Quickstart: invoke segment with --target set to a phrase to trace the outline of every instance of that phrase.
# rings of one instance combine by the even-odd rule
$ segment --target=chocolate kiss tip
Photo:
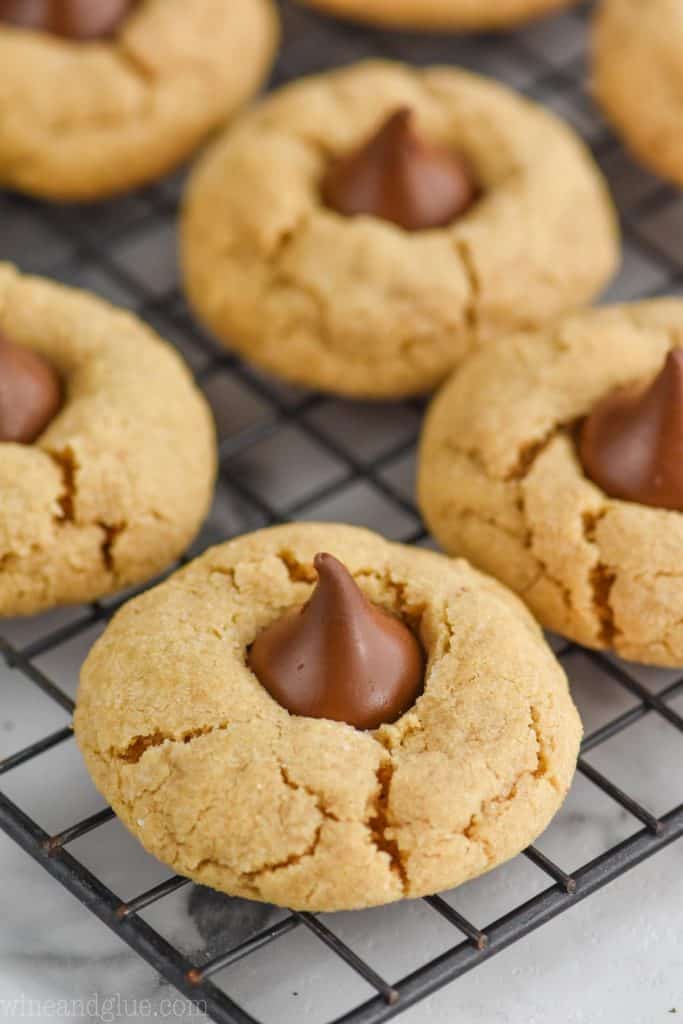
[[[248,654],[248,664],[262,684],[279,703],[293,714],[345,722],[359,729],[371,729],[395,720],[412,705],[423,689],[424,657],[417,639],[402,622],[368,600],[344,565],[330,553],[318,553],[314,560],[318,582],[307,604],[286,614],[261,632],[256,638]]]
[[[371,137],[355,151],[332,161],[322,183],[322,197],[327,206],[345,216],[369,215],[392,222],[409,231],[423,230],[447,226],[466,212],[478,197],[479,190],[468,162],[458,152],[423,141],[415,129],[415,117],[411,107],[401,106],[390,114]]]
[[[649,387],[620,388],[599,402],[584,422],[580,437],[579,453],[587,475],[611,497],[645,505],[683,512],[683,347],[669,351],[662,369]]]
[[[328,553],[318,553],[314,559],[314,568],[318,571],[325,568],[326,565],[331,565],[336,564],[341,566],[341,563],[332,555]]]
[[[21,444],[30,444],[40,436],[57,413],[61,405],[61,385],[57,374],[53,367],[37,353],[16,345],[0,333],[0,443],[7,442]]]

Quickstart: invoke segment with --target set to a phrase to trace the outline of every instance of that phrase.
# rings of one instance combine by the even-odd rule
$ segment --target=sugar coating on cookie
[[[573,6],[579,0],[299,0],[301,2],[338,16],[351,18],[366,22],[408,28],[423,29],[450,28],[454,29],[475,30],[502,28],[517,24]]]
[[[160,177],[186,158],[205,138],[259,88],[272,62],[279,34],[276,10],[269,0],[141,0],[110,39],[85,42],[0,23],[0,185],[52,199],[85,200],[116,194]]]
[[[657,300],[573,315],[552,329],[506,337],[469,359],[443,388],[429,410],[420,447],[418,492],[421,509],[434,533],[447,552],[462,555],[518,592],[545,626],[594,648],[612,649],[626,658],[662,666],[683,664],[683,514],[608,496],[585,472],[579,453],[579,431],[587,415],[617,388],[649,385],[663,369],[668,352],[679,344],[683,325],[683,301]]]
[[[33,444],[0,442],[0,616],[31,614],[57,605],[88,601],[155,575],[181,554],[198,529],[210,505],[215,469],[215,440],[210,411],[179,356],[137,318],[83,292],[20,274],[0,263],[0,333],[47,360],[60,376],[63,404]]]
[[[248,112],[211,148],[192,177],[184,205],[182,251],[186,289],[199,316],[226,343],[263,368],[291,381],[350,396],[395,397],[427,391],[439,383],[475,344],[516,327],[542,323],[589,300],[609,278],[618,260],[618,232],[606,185],[583,144],[561,120],[493,81],[451,67],[419,70],[388,62],[370,62],[307,79],[282,89]],[[409,232],[377,216],[346,217],[327,207],[320,189],[330,161],[360,145],[392,112],[402,108],[413,110],[416,130],[435,145],[451,147],[470,161],[482,194],[466,214],[444,228]]]
[[[93,780],[123,821],[152,854],[196,881],[234,895],[315,911],[359,908],[450,888],[518,853],[545,827],[562,802],[573,776],[581,729],[564,674],[525,607],[505,589],[466,565],[427,551],[389,543],[368,531],[339,525],[295,524],[258,532],[214,548],[162,584],[122,608],[83,666],[75,722],[77,738]],[[369,599],[411,625],[428,657],[423,694],[395,723],[362,732],[343,722],[291,715],[265,690],[247,664],[248,650],[258,634],[287,611],[309,600],[316,578],[314,559],[321,550],[340,558]]]
[[[593,91],[604,112],[636,156],[646,165],[671,181],[683,185],[683,138],[680,127],[683,111],[683,9],[677,0],[603,0],[596,15],[593,34]]]

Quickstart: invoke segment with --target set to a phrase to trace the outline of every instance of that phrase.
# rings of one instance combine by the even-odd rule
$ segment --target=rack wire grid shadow
[[[216,501],[208,525],[188,557],[216,541],[261,526],[297,518],[357,522],[409,543],[430,543],[412,499],[415,446],[423,405],[416,401],[384,406],[353,405],[280,385],[243,364],[204,335],[188,313],[177,279],[174,232],[184,173],[123,199],[84,208],[49,206],[8,195],[0,197],[0,258],[68,283],[82,285],[138,312],[177,346],[191,364],[216,413],[220,440],[221,470]],[[342,936],[333,916],[288,912],[227,947],[192,957],[145,921],[144,912],[191,883],[173,876],[125,901],[70,851],[73,843],[109,823],[114,813],[108,808],[49,832],[0,788],[0,828],[174,986],[222,1024],[252,1024],[256,1019],[218,984],[217,974],[302,930],[364,981],[366,995],[335,1019],[337,1024],[372,1024],[389,1019],[517,941],[683,835],[683,803],[653,806],[639,796],[638,787],[611,776],[596,754],[617,737],[632,736],[639,723],[656,718],[674,732],[680,784],[683,679],[679,674],[654,672],[552,638],[558,654],[573,681],[587,672],[600,674],[602,687],[617,689],[626,699],[585,738],[576,777],[613,804],[627,823],[626,834],[580,866],[561,866],[543,847],[543,839],[522,854],[538,876],[534,895],[494,920],[471,921],[459,909],[460,891],[398,905],[401,925],[410,929],[418,901],[429,918],[422,928],[446,927],[442,951],[397,978],[386,965],[382,974]],[[601,119],[585,91],[588,6],[511,34],[468,38],[373,31],[323,17],[283,2],[284,44],[271,84],[373,55],[424,63],[456,63],[494,76],[560,112],[580,131],[612,182],[623,223],[625,243],[624,268],[606,298],[614,300],[680,292],[683,281],[683,202],[678,193],[636,168]],[[72,744],[72,694],[44,668],[52,652],[107,622],[128,595],[74,610],[59,620],[47,615],[16,631],[12,623],[0,624],[0,652],[23,686],[37,688],[66,715],[64,725],[0,759],[0,782],[61,745]],[[363,929],[372,930],[374,917],[366,914]],[[581,830],[580,796],[576,827]]]

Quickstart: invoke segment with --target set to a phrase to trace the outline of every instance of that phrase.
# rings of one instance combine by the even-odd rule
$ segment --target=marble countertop
[[[406,1024],[456,1020],[474,1024],[664,1024],[683,1011],[683,844],[675,844],[525,939],[404,1014]],[[27,1015],[28,1007],[56,1020],[109,1021],[167,1015],[202,1017],[184,1002],[169,1003],[178,995],[114,935],[0,833],[0,1019]],[[308,933],[299,929],[215,978],[242,1007],[269,1024],[322,1024],[371,996],[371,991]],[[391,982],[460,941],[450,926],[420,900],[356,914],[325,915],[324,921]],[[656,813],[664,813],[683,801],[680,736],[665,720],[651,714],[589,755],[592,763]],[[230,947],[278,917],[280,911],[189,886],[146,911],[145,918],[166,937],[197,960]],[[104,806],[91,784],[72,740],[3,777],[3,789],[49,831],[59,830]],[[564,807],[537,845],[568,871],[573,870],[642,826],[583,777],[578,777]],[[168,876],[114,820],[71,846],[71,852],[126,900]],[[481,928],[548,886],[546,877],[524,857],[519,858],[445,896]],[[16,671],[1,668],[0,757],[65,724],[67,717]],[[581,651],[573,651],[563,659],[588,732],[633,705],[635,699],[594,666]],[[97,628],[38,659],[38,665],[72,695],[81,659],[98,632]],[[641,682],[655,691],[665,686],[676,673],[629,667]],[[36,626],[17,622],[4,630],[20,645]],[[67,621],[72,612],[52,614],[49,626]],[[683,696],[673,706],[683,711]]]

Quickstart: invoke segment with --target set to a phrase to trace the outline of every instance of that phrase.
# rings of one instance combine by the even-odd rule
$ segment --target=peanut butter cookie
[[[156,179],[184,160],[203,139],[258,89],[270,66],[278,37],[277,14],[270,0],[93,0],[89,4],[52,0],[39,4],[23,0],[0,0],[0,185],[57,200],[87,200],[112,195]]]
[[[386,398],[425,392],[434,387],[478,343],[515,328],[542,323],[589,300],[609,278],[618,260],[618,233],[607,189],[589,154],[574,133],[556,117],[493,81],[453,68],[417,70],[395,63],[371,62],[310,78],[281,90],[244,115],[204,156],[189,185],[182,226],[183,271],[189,296],[199,316],[226,343],[263,368],[295,382],[346,395]]]
[[[455,886],[518,853],[545,827],[564,799],[574,772],[581,728],[563,673],[527,610],[507,590],[465,564],[427,551],[389,543],[368,531],[340,525],[293,524],[262,531],[214,548],[161,585],[125,605],[96,644],[83,667],[75,721],[76,736],[93,779],[123,821],[152,854],[193,880],[234,895],[315,911],[362,908]],[[392,700],[372,727],[348,724],[350,707],[367,712],[375,685]],[[356,667],[337,701],[334,651]],[[356,651],[343,654],[338,631],[353,645],[361,635]],[[417,668],[422,677],[409,702]]]
[[[683,301],[664,299],[576,314],[550,329],[503,338],[470,358],[443,388],[428,413],[420,450],[419,497],[423,514],[446,551],[464,556],[517,591],[544,625],[590,647],[611,649],[626,658],[662,666],[683,665],[683,351]]]
[[[210,503],[215,466],[215,444],[210,411],[178,356],[134,316],[117,310],[95,297],[32,277],[22,277],[7,265],[0,265],[0,579],[0,616],[31,614],[61,604],[87,601],[155,575],[175,559],[195,535]]]
[[[602,0],[596,16],[593,40],[594,53],[593,70],[594,92],[605,113],[636,156],[648,167],[679,185],[683,185],[683,142],[679,127],[683,111],[683,8],[678,0]]]

